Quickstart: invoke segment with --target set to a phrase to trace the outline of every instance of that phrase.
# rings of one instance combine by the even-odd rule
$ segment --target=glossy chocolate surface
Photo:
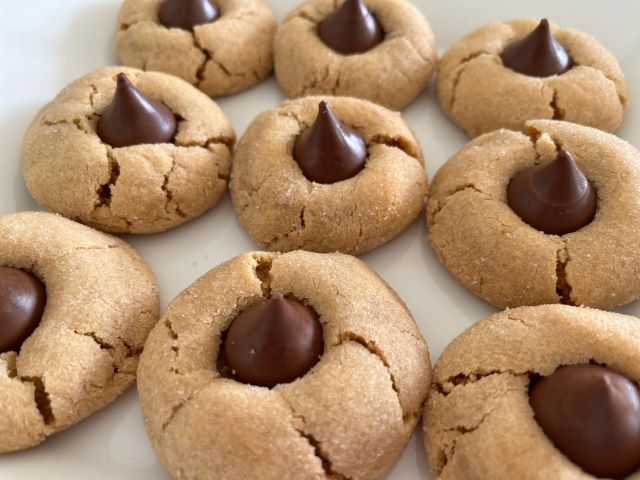
[[[573,232],[589,224],[594,218],[597,206],[595,190],[569,152],[561,149],[555,161],[546,164],[530,167],[519,172],[512,178],[507,191],[507,200],[510,207],[524,221],[533,227],[548,234],[564,235]]]
[[[325,101],[319,103],[319,112],[312,126],[302,133],[296,142],[293,153],[294,158],[300,167],[306,178],[314,182],[326,184],[338,182],[353,177],[364,168],[368,152],[367,147],[362,137],[359,133],[343,124],[338,120]]]
[[[551,441],[571,460],[585,471],[597,477],[622,478],[635,471],[640,465],[640,394],[637,384],[620,374],[600,365],[585,364],[560,367],[553,373],[534,382],[530,389],[530,402],[535,414],[535,418]]]
[[[161,5],[158,14],[158,18],[163,25],[169,28],[179,28],[185,30],[191,30],[196,26],[212,22],[219,18],[220,14],[220,10],[215,2],[211,0],[164,0]]]
[[[38,325],[42,315],[46,301],[45,287],[39,279],[32,275],[21,270],[8,267],[0,267],[0,353],[11,351],[19,351],[22,344]]]
[[[362,0],[345,0],[341,5],[324,19],[318,26],[318,32],[319,36],[325,44],[337,52],[344,54],[354,54],[366,52],[380,43],[384,38],[384,34],[378,21]]]
[[[235,318],[228,331],[224,347],[226,361],[236,379],[246,383],[270,388],[278,384],[290,382],[305,374],[318,362],[324,348],[322,327],[315,312],[310,308],[297,300],[285,297],[281,294],[275,292],[268,299],[262,300],[244,310]]]
[[[545,77],[562,74],[571,68],[572,62],[568,53],[560,43],[553,36],[547,19],[543,19],[538,26],[526,37],[506,47],[501,56],[504,66],[522,74],[537,77]]]
[[[140,92],[130,81],[124,73],[120,73],[117,78],[117,85],[112,102],[103,113],[98,123],[98,134],[103,141],[109,145],[116,148],[144,144],[168,143],[172,141],[177,128],[176,117],[170,109],[161,103],[150,99]]]

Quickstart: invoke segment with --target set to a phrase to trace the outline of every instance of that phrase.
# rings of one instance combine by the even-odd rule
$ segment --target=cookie
[[[165,74],[125,68],[109,67],[94,72],[72,83],[38,113],[28,129],[23,144],[23,177],[32,196],[47,209],[104,231],[119,233],[154,233],[174,227],[200,215],[215,205],[224,193],[231,166],[231,153],[235,133],[226,117],[216,104],[205,95],[181,80]]]
[[[216,15],[212,22],[207,17],[191,21],[186,24],[179,22],[183,18],[172,19],[171,14],[178,17],[188,15],[174,9],[197,8],[192,6],[195,2],[184,2],[173,0],[125,0],[119,14],[116,38],[116,51],[121,62],[130,67],[163,72],[179,77],[211,96],[222,96],[242,91],[260,82],[271,74],[273,67],[273,40],[277,26],[275,16],[262,0],[216,0],[212,2],[200,1],[208,4],[208,9],[215,8]],[[168,5],[173,10],[163,17],[160,12]]]
[[[429,193],[427,220],[430,242],[442,262],[463,286],[495,306],[508,307],[562,302],[608,309],[631,302],[640,296],[640,279],[637,274],[640,264],[640,240],[636,234],[640,221],[640,152],[619,138],[595,129],[560,121],[539,120],[526,122],[526,134],[502,129],[476,138],[442,166],[434,178]],[[526,222],[510,206],[508,191],[516,176],[533,166],[550,167],[557,161],[559,148],[570,152],[577,168],[573,173],[583,175],[583,183],[589,181],[596,195],[595,217],[584,226],[570,233],[559,235],[545,233]],[[562,192],[570,192],[567,183],[558,184]],[[552,210],[546,210],[546,215],[558,214]]]
[[[532,119],[552,119],[573,122],[613,132],[620,126],[627,103],[627,85],[617,60],[598,40],[583,32],[571,29],[561,29],[553,24],[546,27],[537,20],[528,19],[489,24],[471,33],[453,45],[440,60],[438,67],[437,88],[439,101],[445,113],[472,137],[501,128],[520,130],[526,121]],[[544,60],[557,68],[545,69],[532,59]]]
[[[551,431],[544,421],[548,416],[537,402],[549,395],[539,389],[541,384],[572,370],[596,371],[596,379],[566,378],[563,387],[563,401],[550,402],[544,408],[558,412],[568,403],[584,412],[606,400],[600,407],[608,413],[620,406],[623,395],[638,396],[637,385],[640,379],[640,323],[637,318],[596,310],[560,305],[514,308],[494,315],[469,328],[446,348],[434,369],[433,380],[423,419],[425,445],[430,466],[439,479],[519,479],[528,480],[556,478],[570,479],[621,478],[617,475],[586,473],[594,467],[570,460],[576,453],[561,445],[560,439],[547,436]],[[595,411],[580,423],[595,434],[589,438],[593,444],[605,444],[593,456],[600,456],[607,442],[615,442],[620,431],[605,439],[599,430],[607,430],[609,424],[638,419],[637,403],[634,411],[608,416],[606,422],[600,422],[600,413]],[[625,388],[616,391],[610,380],[597,373],[598,369],[606,370],[608,376],[624,377]],[[573,448],[585,451],[589,448],[586,437],[574,439]],[[582,394],[573,398],[575,381],[583,384]],[[614,466],[615,452],[608,452],[609,469]],[[639,461],[637,448],[632,464]],[[630,427],[638,438],[638,427]]]
[[[69,427],[113,401],[134,382],[139,357],[149,332],[158,319],[159,309],[155,278],[145,263],[132,248],[122,241],[56,215],[46,213],[25,212],[0,217],[0,267],[34,279],[46,289],[45,303],[30,331],[15,346],[0,350],[0,403],[5,413],[0,418],[0,452],[19,450],[36,445],[52,434]],[[6,275],[0,273],[0,338],[0,345],[12,334],[11,324],[20,305],[10,305],[11,295],[22,292]],[[18,304],[26,298],[21,295]]]
[[[249,127],[240,141],[234,159],[230,187],[234,207],[241,223],[260,247],[281,251],[300,249],[322,252],[340,251],[345,253],[358,254],[374,249],[399,234],[416,218],[423,206],[427,185],[421,149],[411,130],[398,114],[364,100],[342,97],[308,97],[287,102],[258,116]],[[309,150],[310,155],[304,155],[303,150]],[[345,153],[343,145],[350,145]]]
[[[361,0],[346,0],[338,6],[338,2],[333,0],[307,0],[287,16],[277,31],[274,49],[276,78],[287,96],[295,98],[309,95],[326,94],[363,98],[396,110],[405,107],[425,89],[434,70],[437,56],[434,38],[428,22],[412,4],[404,0],[366,0],[366,7]]]
[[[430,366],[427,348],[406,306],[378,275],[359,259],[341,254],[320,254],[298,251],[284,254],[255,252],[243,254],[216,267],[175,298],[149,337],[139,367],[138,386],[145,425],[155,450],[168,470],[175,478],[215,479],[223,474],[227,480],[254,478],[271,479],[380,478],[401,453],[417,421],[430,381]],[[323,332],[323,354],[311,370],[294,380],[271,388],[255,386],[237,379],[228,364],[236,344],[232,338],[234,326],[249,309],[260,307],[279,294],[302,305],[318,318]],[[244,352],[265,359],[266,337],[278,341],[271,318],[259,327],[255,349]],[[288,348],[277,350],[280,362]],[[253,365],[261,376],[260,365]]]

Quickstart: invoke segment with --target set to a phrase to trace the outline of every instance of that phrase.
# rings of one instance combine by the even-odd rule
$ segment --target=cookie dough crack
[[[566,269],[569,261],[569,255],[566,243],[563,239],[563,247],[557,251],[556,272],[556,291],[561,304],[576,306],[575,305],[571,298],[572,288],[568,281]]]
[[[98,201],[96,208],[104,206],[110,208],[112,197],[112,187],[115,186],[120,174],[120,167],[113,153],[110,149],[107,149],[109,180],[105,183],[100,185],[97,191]]]
[[[483,56],[493,55],[485,51],[480,51],[471,53],[464,57],[459,63],[453,78],[451,94],[451,98],[449,104],[449,110],[453,111],[455,103],[458,86],[462,76],[468,65],[478,58]]]
[[[442,381],[434,381],[432,387],[436,392],[445,397],[452,393],[457,387],[463,387],[469,384],[475,383],[484,378],[495,375],[511,375],[515,377],[525,375],[531,376],[533,373],[529,371],[520,372],[509,369],[494,369],[496,370],[482,371],[478,371],[467,373],[462,373],[449,377]]]
[[[168,334],[171,339],[171,350],[173,353],[173,358],[171,362],[171,367],[170,369],[171,373],[182,374],[179,370],[176,365],[178,359],[179,353],[179,349],[178,334],[173,328],[170,318],[166,318],[163,325],[167,328]]]
[[[289,408],[292,414],[293,418],[291,425],[301,438],[305,439],[312,448],[314,452],[314,456],[320,461],[327,480],[353,480],[350,478],[340,473],[335,470],[327,452],[323,450],[322,443],[315,436],[306,429],[306,421],[305,417],[297,412],[289,400],[280,392],[280,397]],[[302,429],[296,425],[296,419],[302,424]]]
[[[558,106],[557,99],[558,95],[557,90],[553,90],[552,98],[550,102],[550,106],[553,112],[552,119],[555,120],[564,120],[566,112]]]
[[[169,214],[175,213],[182,218],[187,218],[187,216],[180,208],[178,204],[174,201],[173,196],[173,192],[169,188],[168,184],[171,176],[174,172],[177,167],[175,157],[172,152],[172,163],[170,169],[164,176],[163,184],[161,185],[161,189],[165,195],[166,202],[165,203],[165,212]],[[170,211],[170,205],[174,204],[175,211],[173,212]]]
[[[400,390],[394,375],[391,371],[390,364],[386,356],[380,347],[373,340],[368,340],[354,332],[347,331],[341,333],[335,346],[339,346],[343,343],[348,341],[356,343],[367,349],[371,354],[376,356],[382,363],[385,367],[388,373],[393,391],[395,392],[401,410],[403,414],[403,421],[411,420],[414,412],[404,412],[400,399]]]
[[[472,183],[467,183],[457,187],[453,190],[445,195],[444,198],[435,201],[435,207],[432,209],[430,209],[429,221],[429,225],[432,226],[435,222],[438,215],[444,208],[451,199],[459,194],[467,192],[474,192],[479,194],[489,201],[490,197]]]
[[[34,387],[34,402],[42,418],[45,425],[49,426],[55,424],[56,420],[52,409],[49,392],[48,394],[45,384],[42,377],[36,376],[25,376],[20,378],[22,381],[31,383]]]
[[[383,134],[377,134],[373,136],[369,142],[371,144],[380,144],[384,145],[388,147],[397,149],[403,152],[408,156],[414,159],[419,162],[418,158],[419,154],[413,147],[412,143],[404,137],[400,136],[391,136]]]
[[[272,265],[272,259],[267,257],[259,256],[253,256],[257,263],[254,269],[254,273],[257,279],[260,283],[260,286],[262,291],[263,297],[268,298],[271,293],[271,286],[272,278],[270,272]]]

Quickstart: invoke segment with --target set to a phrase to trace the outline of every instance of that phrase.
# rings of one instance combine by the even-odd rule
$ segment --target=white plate
[[[116,63],[113,44],[119,0],[38,0],[22,1],[0,0],[0,11],[4,24],[0,32],[0,145],[2,172],[0,179],[0,214],[39,208],[25,189],[20,172],[20,146],[26,127],[38,110],[69,82],[97,68]],[[122,398],[74,427],[52,437],[39,446],[23,452],[0,456],[0,480],[61,479],[169,479],[145,436],[135,390],[131,389]],[[521,17],[550,17],[561,25],[578,28],[597,36],[618,58],[629,82],[631,103],[619,135],[638,147],[640,140],[640,61],[640,3],[636,0],[578,0],[519,2],[504,0],[442,0],[430,2],[413,0],[430,20],[441,52],[466,33],[488,22]],[[426,242],[422,217],[401,236],[373,252],[362,257],[396,289],[411,310],[427,342],[434,362],[448,343],[465,328],[495,310],[468,292],[441,266]],[[158,278],[163,309],[178,292],[221,261],[256,247],[237,222],[228,195],[213,210],[198,219],[166,233],[145,237],[125,236],[149,262]],[[406,119],[416,132],[426,154],[428,175],[432,178],[437,168],[466,143],[466,137],[442,115],[432,88],[405,110]],[[219,101],[240,137],[253,117],[284,99],[273,77],[251,90]],[[421,444],[414,436],[387,480],[431,479]],[[295,0],[267,0],[280,19],[299,2]],[[640,305],[636,302],[620,311],[640,315]]]

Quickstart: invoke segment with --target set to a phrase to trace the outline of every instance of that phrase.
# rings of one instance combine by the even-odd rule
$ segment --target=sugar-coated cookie
[[[429,24],[416,7],[406,0],[347,0],[340,2],[331,0],[308,0],[294,10],[285,18],[276,35],[274,48],[276,77],[286,95],[293,98],[321,94],[352,96],[369,100],[396,110],[403,108],[424,90],[434,70],[437,58],[435,43]]]
[[[242,224],[260,247],[281,251],[300,249],[322,252],[340,251],[345,253],[358,254],[371,250],[388,241],[406,228],[422,210],[427,188],[427,181],[421,149],[411,130],[399,114],[364,100],[344,97],[309,97],[290,101],[257,117],[249,127],[239,143],[234,160],[230,187],[235,210]]]
[[[225,115],[211,99],[184,81],[166,74],[119,67],[109,67],[94,72],[72,83],[38,113],[28,129],[23,144],[23,175],[29,191],[40,204],[54,212],[104,231],[120,233],[153,233],[174,227],[200,215],[217,203],[225,191],[231,165],[231,150],[235,139],[233,130]]]
[[[284,254],[255,252],[241,255],[212,269],[173,300],[149,338],[140,362],[138,386],[145,425],[157,454],[174,478],[244,480],[256,477],[264,480],[348,478],[360,480],[381,478],[399,457],[416,424],[430,381],[430,365],[427,348],[406,306],[378,275],[359,259],[341,254],[320,254],[298,251]],[[300,335],[290,336],[290,328],[300,331],[300,321],[320,322],[321,357],[313,360],[311,369],[271,388],[254,385],[272,374],[280,375],[302,359]],[[305,340],[318,334],[304,330]],[[257,380],[252,383],[246,380],[252,373]],[[282,344],[282,337],[290,338],[290,344]]]
[[[125,0],[120,11],[116,36],[116,50],[123,64],[132,67],[163,72],[177,76],[212,96],[226,95],[244,90],[265,79],[273,70],[273,40],[277,26],[275,16],[262,0]],[[183,11],[196,8],[195,12]]]
[[[599,130],[566,122],[540,120],[526,122],[526,134],[502,129],[476,138],[443,165],[434,177],[429,193],[427,220],[430,242],[440,259],[462,285],[494,305],[504,307],[562,302],[575,305],[610,308],[628,303],[640,297],[640,238],[637,234],[640,223],[640,152],[623,140]],[[517,175],[531,168],[551,167],[558,161],[560,148],[569,152],[576,163],[566,164],[573,170],[558,169],[559,175],[540,185],[528,203],[545,196],[556,187],[561,197],[547,199],[552,203],[567,207],[565,212],[543,209],[535,215],[544,217],[556,214],[566,217],[585,200],[578,195],[575,205],[565,204],[564,195],[571,193],[565,180],[583,176],[582,185],[595,192],[595,217],[585,216],[578,229],[559,235],[542,232],[543,225],[533,226],[522,218],[527,212],[515,213],[507,193]]]
[[[423,419],[425,445],[430,466],[437,478],[444,480],[545,480],[553,478],[580,480],[605,478],[638,478],[640,415],[638,385],[640,381],[640,322],[637,318],[598,310],[560,305],[513,308],[493,315],[469,328],[448,346],[434,367],[433,380]],[[561,386],[546,386],[561,379]]]
[[[526,120],[541,119],[564,120],[614,132],[621,124],[627,103],[627,85],[622,71],[615,57],[596,38],[577,30],[557,27],[544,21],[539,25],[539,20],[528,19],[489,24],[469,34],[454,44],[439,61],[437,82],[438,96],[443,110],[472,137],[501,128],[521,130]]]
[[[138,360],[149,332],[159,317],[156,280],[145,263],[132,248],[122,241],[56,215],[46,213],[24,212],[0,217],[0,346],[0,404],[4,413],[0,416],[0,452],[14,451],[34,446],[49,436],[74,424],[108,404],[125,391],[135,380]],[[19,323],[24,317],[26,299],[33,299],[33,291],[19,281],[19,276],[35,278],[34,283],[42,285],[40,307],[33,325],[21,333]],[[6,348],[10,336],[19,340]]]

